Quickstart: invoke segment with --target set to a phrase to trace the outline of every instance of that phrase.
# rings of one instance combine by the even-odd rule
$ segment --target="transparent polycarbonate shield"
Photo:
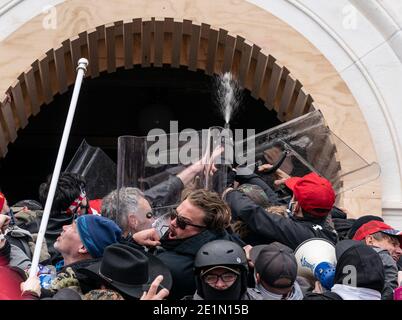
[[[68,165],[65,171],[66,172],[76,173],[82,175],[86,181],[86,192],[89,199],[100,199],[116,188],[116,165],[107,155],[103,150],[98,147],[94,147],[90,145],[84,140],[83,140],[72,159]]]
[[[172,207],[179,204],[182,198],[183,186],[180,182],[181,188],[177,188],[177,175],[191,176],[184,187],[187,190],[203,188],[221,193],[226,180],[226,166],[225,153],[218,148],[225,140],[222,136],[222,128],[212,128],[207,130],[197,131],[188,129],[178,133],[168,134],[156,131],[146,137],[122,136],[118,138],[117,188],[130,187],[136,187],[143,191],[153,208],[154,215],[159,216],[167,212]]]
[[[335,190],[339,190],[343,192],[365,184],[378,178],[380,175],[381,170],[379,164],[375,162],[369,163],[364,159],[332,132],[331,131],[330,142],[336,146],[336,161],[330,158],[329,153],[325,153],[326,157],[322,156],[319,162],[317,160],[317,170],[331,181],[334,186]]]
[[[216,127],[212,127],[207,130],[202,130],[202,157],[201,161],[204,166],[203,170],[198,175],[201,183],[200,187],[221,194],[225,189],[228,171],[230,170],[233,163],[233,136],[229,128]]]
[[[279,169],[291,176],[302,176],[310,172],[315,172],[331,181],[335,190],[338,194],[362,185],[378,178],[380,169],[377,163],[369,163],[365,160],[328,128],[320,111],[315,111],[285,123],[238,142],[234,145],[236,151],[241,144],[245,150],[245,145],[252,140],[254,144],[255,162],[247,163],[249,167],[266,163],[273,164],[280,164]]]
[[[118,139],[118,147],[117,170],[117,188],[126,187],[135,187],[144,190],[144,184],[142,177],[144,171],[145,165],[145,160],[146,154],[143,152],[146,148],[145,141],[142,137],[128,136],[120,136]]]

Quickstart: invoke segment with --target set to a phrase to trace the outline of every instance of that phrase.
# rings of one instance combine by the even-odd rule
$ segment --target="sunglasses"
[[[185,229],[187,225],[199,228],[206,228],[206,226],[204,226],[193,224],[187,221],[186,219],[179,215],[175,209],[172,209],[172,211],[170,214],[171,221],[172,220],[176,219],[176,223],[179,228],[183,230]]]

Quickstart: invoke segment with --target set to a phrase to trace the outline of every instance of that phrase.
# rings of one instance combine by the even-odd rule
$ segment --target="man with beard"
[[[230,218],[230,210],[217,194],[206,190],[195,190],[188,194],[184,200],[172,213],[169,228],[161,237],[154,228],[138,232],[132,236],[138,244],[150,247],[160,246],[156,251],[157,257],[168,266],[171,272],[173,280],[173,285],[169,297],[171,299],[179,299],[187,295],[193,294],[196,290],[193,269],[195,256],[200,248],[205,244],[211,241],[220,239],[227,240],[235,240],[236,238],[229,234],[225,229],[229,226]]]
[[[377,252],[372,248],[359,241],[351,240],[344,240],[335,245],[337,261],[334,284],[330,291],[322,292],[313,291],[313,293],[306,294],[304,300],[380,300],[385,280],[384,270],[381,259]]]
[[[247,288],[247,280],[248,266],[246,254],[242,248],[237,244],[233,242],[224,240],[217,240],[208,243],[201,247],[196,256],[194,265],[195,271],[197,291],[194,295],[185,297],[184,300],[261,300],[262,296],[257,290],[253,289]]]
[[[143,192],[137,188],[129,187],[124,187],[114,190],[102,199],[101,215],[106,217],[116,222],[122,230],[123,234],[123,240],[126,244],[137,247],[132,238],[135,233],[150,228],[155,221],[155,217],[163,214],[167,208],[175,205],[179,203],[183,189],[191,183],[197,174],[201,172],[205,167],[201,159],[195,163],[182,170],[176,175],[170,175],[168,179],[150,188]]]

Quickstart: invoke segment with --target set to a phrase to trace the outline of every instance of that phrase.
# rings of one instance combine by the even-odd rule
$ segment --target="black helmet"
[[[203,245],[198,251],[195,259],[194,266],[197,272],[206,267],[214,266],[219,265],[223,265],[227,266],[229,265],[239,267],[248,272],[248,264],[246,255],[242,247],[240,247],[237,243],[225,240],[216,240]]]
[[[238,281],[240,281],[240,295],[243,295],[247,288],[248,263],[246,255],[242,247],[240,247],[237,243],[225,240],[215,240],[202,246],[197,253],[195,258],[194,267],[196,278],[197,291],[200,296],[205,299],[202,280],[200,276],[201,271],[214,266],[228,266],[238,268],[240,269],[241,275]]]

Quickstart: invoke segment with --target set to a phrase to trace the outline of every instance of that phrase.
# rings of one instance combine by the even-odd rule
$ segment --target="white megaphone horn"
[[[310,280],[318,280],[326,289],[330,289],[333,285],[334,281],[336,261],[336,256],[335,247],[332,243],[325,239],[319,238],[313,238],[305,241],[297,247],[294,253],[298,266],[298,275],[306,278]]]

